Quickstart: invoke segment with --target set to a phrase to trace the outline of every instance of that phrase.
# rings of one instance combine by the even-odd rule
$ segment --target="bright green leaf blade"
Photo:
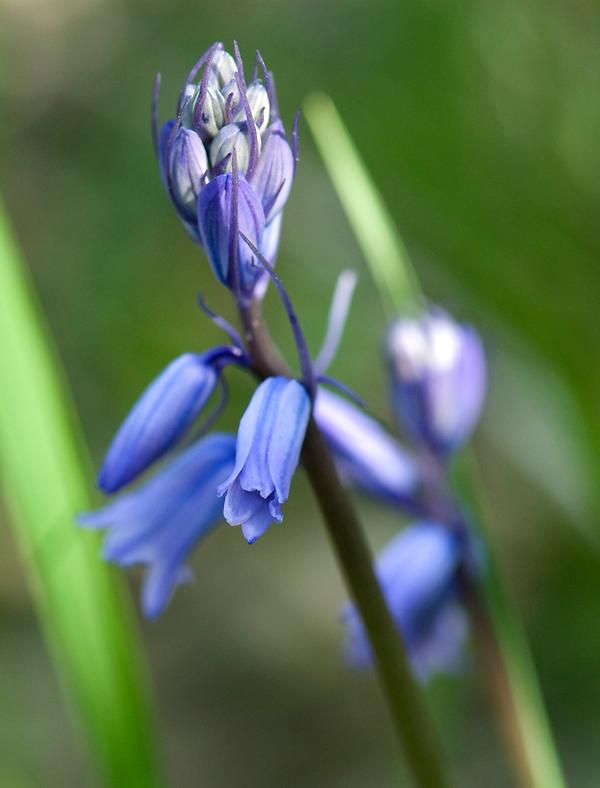
[[[413,312],[424,303],[422,292],[404,246],[381,196],[371,178],[335,106],[329,97],[319,94],[309,97],[305,104],[305,113],[316,144],[353,231],[360,245],[385,305],[392,305],[397,313]],[[565,784],[552,736],[528,643],[516,609],[510,602],[492,557],[486,592],[495,631],[502,651],[520,722],[530,768],[537,788],[564,788]],[[461,473],[459,482],[471,500],[476,496],[472,474]]]
[[[393,221],[333,102],[326,94],[311,94],[305,102],[304,113],[325,166],[373,277],[378,287],[381,299],[389,314],[412,312],[421,305],[423,299],[420,287],[401,238],[396,229]]]
[[[162,784],[155,744],[153,717],[146,672],[132,610],[113,570],[100,559],[97,534],[80,530],[74,523],[75,514],[90,508],[80,447],[60,371],[17,250],[0,209],[0,476],[28,570],[28,575],[48,643],[69,704],[106,785],[149,788]]]

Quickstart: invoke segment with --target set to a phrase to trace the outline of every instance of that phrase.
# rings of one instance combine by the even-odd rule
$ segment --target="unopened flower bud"
[[[223,97],[225,104],[229,103],[232,109],[239,104],[240,95],[239,92],[239,87],[236,80],[233,79],[221,88],[220,92]],[[245,116],[240,118],[240,120],[245,120]]]
[[[214,273],[221,282],[231,288],[235,288],[234,273],[230,267],[230,245],[233,174],[223,174],[213,178],[202,191],[198,204],[198,227],[201,239]],[[259,199],[244,177],[240,174],[238,183],[237,220],[239,232],[247,237],[257,248],[261,248],[265,224],[263,211]],[[252,294],[255,285],[263,270],[256,262],[254,255],[246,243],[239,237],[237,252],[237,261],[239,277],[239,287],[245,296]]]
[[[232,153],[234,149],[237,157],[238,169],[241,174],[246,174],[250,158],[250,144],[246,124],[237,124],[231,123],[221,129],[210,145],[210,159],[212,167],[216,169],[219,174],[231,172],[232,166]]]
[[[197,210],[197,199],[208,169],[208,162],[205,147],[196,133],[183,127],[177,131],[168,151],[168,164],[172,195],[178,209],[182,217],[186,222],[195,222]]]
[[[218,50],[212,60],[210,68],[212,76],[216,83],[216,87],[220,89],[225,85],[235,79],[235,75],[237,71],[236,63],[233,57],[224,50]]]
[[[412,438],[445,457],[460,446],[468,438],[478,419],[484,402],[486,385],[486,362],[481,340],[472,328],[457,323],[439,309],[428,313],[418,319],[400,319],[393,324],[387,335],[387,352],[391,368],[393,405],[398,419]]]
[[[218,133],[220,129],[225,123],[225,99],[219,90],[215,87],[208,86],[202,109],[199,111],[197,107],[200,89],[197,89],[194,97],[190,103],[189,122],[184,121],[185,125],[195,128],[203,141],[208,144]]]
[[[259,133],[263,133],[268,126],[270,113],[270,106],[268,94],[263,84],[258,81],[254,81],[248,87],[246,93],[252,116]],[[236,113],[234,120],[238,122],[246,120],[246,114],[244,108],[240,107]]]
[[[276,121],[270,127],[263,138],[262,153],[251,179],[252,184],[261,200],[267,223],[271,221],[277,214],[281,212],[289,196],[294,176],[294,160],[292,152],[284,134],[283,127],[280,121]]]

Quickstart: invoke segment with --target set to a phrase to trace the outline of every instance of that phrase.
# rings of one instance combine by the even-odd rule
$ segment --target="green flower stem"
[[[341,570],[350,592],[356,603],[370,639],[381,684],[396,730],[414,778],[415,784],[424,788],[442,788],[449,785],[442,763],[441,751],[420,690],[413,677],[401,639],[388,610],[374,572],[372,558],[359,521],[350,499],[340,480],[328,448],[315,421],[311,418],[307,430],[302,456],[303,464],[316,497]],[[292,374],[272,342],[261,316],[260,304],[256,301],[248,311],[242,311],[241,318],[256,373],[261,377]]]

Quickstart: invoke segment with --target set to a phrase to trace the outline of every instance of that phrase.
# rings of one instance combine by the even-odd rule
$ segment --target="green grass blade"
[[[77,726],[81,730],[105,785],[149,788],[162,784],[155,743],[153,717],[146,672],[132,610],[113,570],[99,558],[98,535],[80,530],[74,525],[74,514],[90,507],[80,444],[62,376],[24,268],[0,207],[0,477],[27,569],[29,580],[49,647]]]
[[[422,304],[423,298],[419,283],[410,262],[406,249],[393,221],[332,100],[325,94],[318,93],[309,96],[304,105],[304,113],[323,162],[377,286],[385,309],[388,314],[412,312]]]
[[[323,161],[386,307],[393,306],[396,313],[413,312],[424,303],[422,292],[404,246],[384,203],[331,99],[319,93],[308,98],[304,107],[306,118]],[[521,732],[535,786],[541,788],[564,788],[565,784],[552,736],[534,666],[524,630],[517,612],[504,588],[500,574],[492,556],[486,593],[493,624],[501,649],[521,727]],[[475,492],[474,473],[461,473],[460,483],[471,499],[481,497],[481,490]],[[481,518],[486,515],[479,506]]]

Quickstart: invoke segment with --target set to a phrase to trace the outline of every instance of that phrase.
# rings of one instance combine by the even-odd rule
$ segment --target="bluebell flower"
[[[184,226],[193,239],[206,250],[212,268],[221,282],[232,288],[230,235],[231,231],[231,172],[235,162],[239,182],[237,211],[240,231],[252,241],[272,266],[275,262],[279,240],[282,212],[293,182],[296,155],[286,137],[276,101],[273,78],[259,54],[257,62],[263,76],[246,84],[243,64],[236,44],[234,57],[225,51],[222,44],[216,43],[207,50],[190,74],[180,94],[177,115],[158,128],[158,80],[153,101],[153,130],[161,178]],[[243,296],[251,296],[255,287],[263,294],[267,279],[245,244],[238,244],[237,252]]]
[[[334,455],[338,469],[343,480],[382,500],[412,508],[419,484],[419,475],[416,464],[408,451],[396,440],[373,418],[341,397],[320,387],[317,395],[314,408],[314,417]]]
[[[467,620],[460,601],[460,590],[458,574],[464,551],[464,536],[436,523],[424,521],[411,524],[391,541],[378,556],[375,568],[386,602],[406,646],[413,671],[421,681],[425,682],[434,674],[442,672],[455,672],[460,666],[467,634]],[[346,654],[355,667],[368,667],[372,661],[371,647],[361,619],[354,605],[349,602],[342,614],[347,630]]]
[[[433,310],[416,319],[403,318],[396,321],[388,331],[386,345],[392,380],[392,401],[398,420],[413,440],[425,445],[442,457],[448,456],[467,440],[480,416],[486,393],[486,360],[481,340],[471,327],[459,324],[441,310]]]
[[[79,516],[79,524],[92,528],[107,528],[107,533],[103,548],[103,557],[122,566],[145,565],[146,569],[142,592],[142,607],[146,616],[154,618],[163,610],[175,586],[187,580],[191,576],[186,564],[189,552],[218,522],[222,515],[223,503],[216,494],[217,485],[232,471],[235,455],[235,437],[227,434],[212,434],[191,445],[140,487],[123,495],[100,510]]]
[[[310,399],[305,389],[298,381],[280,377],[271,377],[262,382],[255,392],[240,422],[237,438],[235,466],[229,476],[218,488],[218,495],[226,495],[224,505],[224,517],[232,525],[241,525],[243,535],[250,544],[257,540],[268,528],[274,520],[282,521],[281,506],[288,498],[292,478],[298,463],[310,412]]]
[[[200,354],[186,353],[173,360],[148,387],[133,407],[111,443],[98,478],[98,485],[105,493],[112,494],[133,480],[154,462],[171,449],[185,434],[208,401],[217,383],[220,365],[236,358],[231,348],[223,347]]]

